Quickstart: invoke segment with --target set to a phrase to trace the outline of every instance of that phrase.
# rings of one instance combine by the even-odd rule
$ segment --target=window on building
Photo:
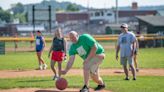
[[[112,14],[110,13],[108,13],[107,16],[112,16]]]
[[[95,12],[95,16],[100,16],[100,13],[99,12]]]

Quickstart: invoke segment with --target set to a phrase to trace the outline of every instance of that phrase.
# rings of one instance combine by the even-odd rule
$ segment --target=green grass
[[[140,62],[140,66],[144,68],[150,68],[148,67],[153,68],[164,68],[164,61],[163,63],[164,59],[164,48],[152,48],[150,49],[145,49],[142,51],[143,50],[140,51],[138,61]]]
[[[18,47],[27,47],[28,48],[29,47],[30,49],[31,43],[30,42],[20,41],[16,44],[18,44]],[[107,45],[105,46],[109,46],[114,45],[115,47],[115,42],[113,41],[108,42],[110,41],[99,41],[100,44],[104,46]],[[5,42],[5,47],[8,48],[14,48],[14,42]],[[50,47],[51,46],[51,42],[46,42],[46,47]],[[32,45],[35,46],[35,40]]]
[[[35,52],[7,52],[6,55],[0,55],[0,70],[4,70],[19,69],[23,69],[21,70],[28,69],[35,69],[38,65],[37,57]],[[138,56],[139,66],[142,68],[164,68],[164,55],[163,57],[164,48],[151,48],[147,49],[140,49],[139,58]],[[119,68],[121,67],[120,62],[115,60],[115,51],[112,49],[108,49],[110,50],[106,50],[106,57],[101,66],[103,68]],[[73,66],[75,68],[81,68],[82,66],[82,60],[78,55],[75,60],[75,62]],[[44,52],[43,57],[47,64],[49,65],[50,59],[48,59],[47,54],[49,52]],[[66,63],[64,61],[63,63],[63,67],[65,67]]]
[[[123,76],[103,76],[103,78],[106,84],[106,89],[115,92],[164,92],[164,77],[156,76],[138,76],[137,80],[135,81],[132,80],[128,81],[123,80]],[[18,88],[53,88],[54,86],[54,81],[51,80],[51,77],[27,77],[29,78],[24,78],[6,79],[0,79],[0,84],[4,84],[2,85],[0,85],[0,89]],[[70,77],[66,77],[68,81],[69,85],[68,87],[71,88],[81,88],[83,85],[83,77],[77,76],[68,76]],[[94,88],[96,85],[96,84],[92,82],[94,81],[90,81],[90,87]]]
[[[138,63],[140,68],[164,68],[164,48],[145,48],[147,49],[143,48],[145,49],[140,49],[138,55]],[[102,67],[106,68],[110,67],[108,68],[119,68],[120,66],[120,61],[117,62],[115,59],[115,50],[111,49],[110,49],[106,51],[106,58],[103,64],[102,63]]]
[[[27,49],[29,47],[30,49],[31,43],[30,42],[20,41],[16,44],[18,44],[18,48],[26,47]],[[14,48],[15,47],[14,44],[15,46],[14,42],[5,42],[5,47],[8,48]],[[50,47],[51,43],[49,42],[46,43],[47,47]],[[32,45],[35,46],[35,42],[34,41]]]

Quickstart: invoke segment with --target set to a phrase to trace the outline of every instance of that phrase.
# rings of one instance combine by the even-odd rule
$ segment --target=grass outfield
[[[137,82],[132,80],[128,81],[123,80],[123,76],[103,76],[103,78],[106,84],[106,89],[115,92],[164,92],[164,88],[163,90],[164,84],[163,85],[164,80],[164,77],[156,76],[138,76]],[[53,88],[54,86],[54,81],[51,80],[51,77],[31,77],[29,78],[24,78],[6,79],[0,79],[0,84],[4,84],[2,85],[0,85],[0,89],[18,88]],[[83,85],[83,81],[82,77],[76,76],[68,76],[67,79],[69,84],[69,88],[81,88]],[[92,88],[96,87],[96,84],[91,81],[90,85]]]
[[[29,42],[21,41],[17,43],[18,45],[18,47],[24,47],[28,48],[29,47],[30,49],[31,43]],[[15,46],[14,42],[5,42],[5,47],[8,48],[14,48],[15,47],[14,44]],[[50,42],[46,42],[47,47],[50,47],[51,45],[51,43]],[[35,46],[35,42],[34,41],[32,45]]]
[[[113,41],[99,41],[99,43],[103,46],[115,46],[115,43],[117,42]],[[18,45],[18,47],[24,47],[28,48],[29,47],[30,49],[31,43],[29,42],[21,41],[17,43]],[[5,47],[8,48],[14,48],[15,46],[14,47],[14,42],[5,42]],[[50,47],[51,46],[51,42],[46,42],[46,47]],[[35,46],[35,42],[34,41],[32,45]]]
[[[36,54],[35,52],[7,52],[6,55],[0,55],[0,66],[1,64],[0,70],[22,69],[22,70],[27,69],[35,69],[38,65]],[[164,61],[163,63],[164,58],[163,54],[164,50],[164,48],[149,48],[147,49],[140,49],[139,58],[138,56],[139,66],[142,68],[164,68]],[[115,51],[113,50],[106,51],[106,57],[104,61],[101,66],[103,68],[119,68],[121,67],[119,61],[116,61],[115,58]],[[82,59],[78,56],[77,55],[75,62],[73,66],[75,68],[81,68],[82,66]],[[50,59],[48,59],[47,54],[49,52],[45,52],[43,55],[43,57],[47,64],[49,65]],[[63,63],[64,68],[66,64],[65,62],[64,62]]]

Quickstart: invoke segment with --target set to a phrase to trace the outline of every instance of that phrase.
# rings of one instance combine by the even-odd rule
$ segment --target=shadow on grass
[[[108,83],[109,82],[110,83],[111,82],[124,81],[126,80],[123,79],[113,79],[109,80],[103,80]]]
[[[116,71],[114,73],[120,74],[125,72],[122,71]]]
[[[109,79],[104,79],[104,82],[107,83],[113,82],[117,82],[120,81],[118,82],[123,81],[127,81],[123,79],[125,78],[116,78],[114,79],[109,77]]]
[[[53,81],[51,80],[24,80],[26,81],[22,80],[24,81],[17,81],[20,82],[42,82],[49,81]]]

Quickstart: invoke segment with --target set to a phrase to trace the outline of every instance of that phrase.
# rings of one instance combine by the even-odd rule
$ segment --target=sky
[[[86,7],[89,6],[89,7],[98,8],[110,8],[115,6],[115,1],[117,0],[55,0],[60,2],[64,1],[67,1],[82,5]],[[164,0],[118,0],[119,3],[117,4],[120,6],[131,6],[131,3],[135,1],[138,2],[138,6],[149,6],[153,5],[151,6],[160,5],[164,5]],[[43,0],[0,0],[0,5],[4,10],[5,8],[5,10],[10,8],[12,4],[20,2],[24,4],[38,3],[42,1]]]

